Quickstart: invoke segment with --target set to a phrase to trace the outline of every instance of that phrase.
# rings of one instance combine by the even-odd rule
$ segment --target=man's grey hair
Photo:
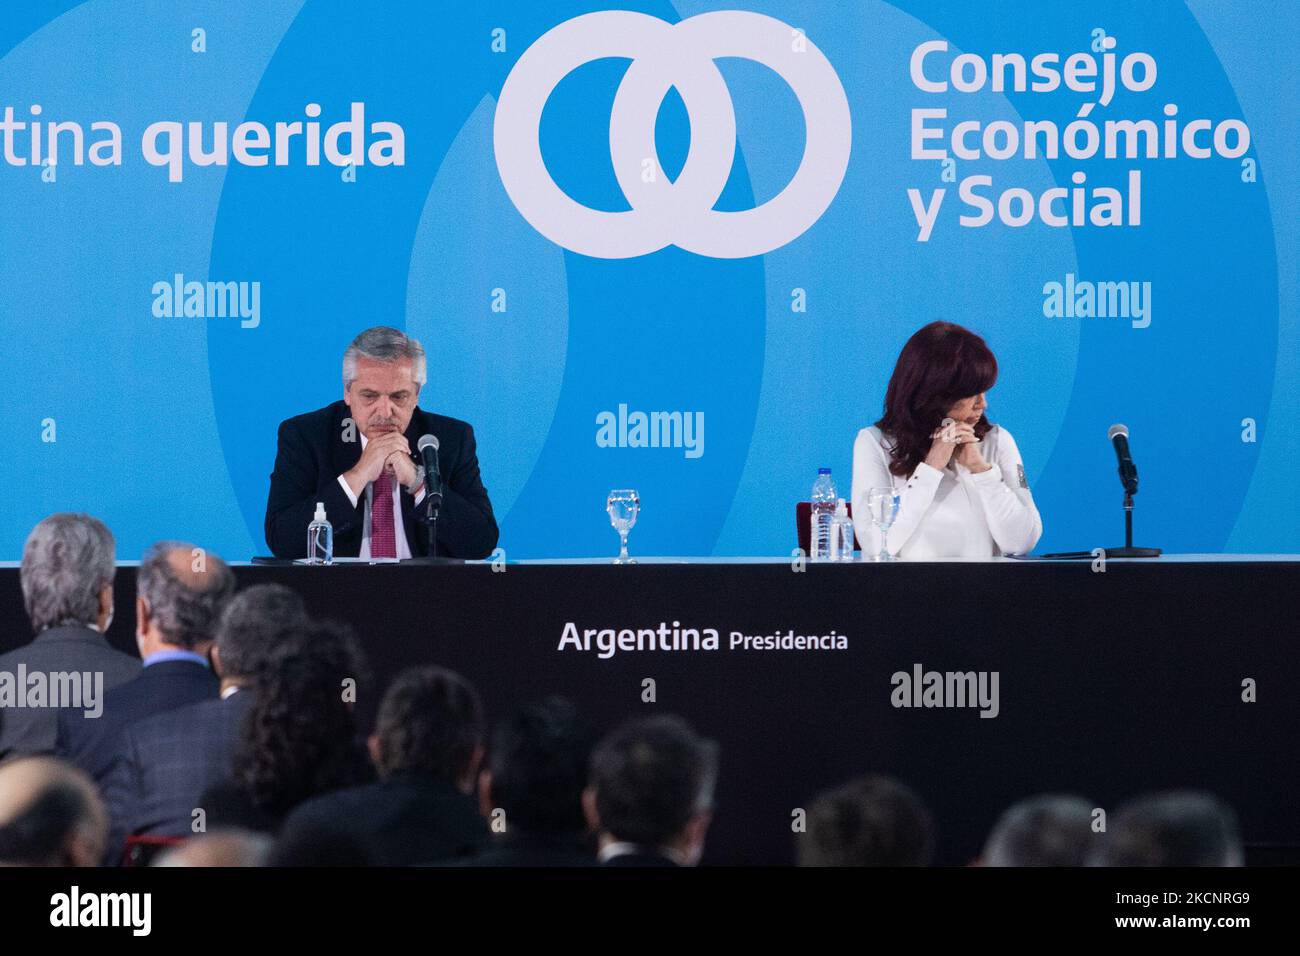
[[[165,540],[154,545],[142,557],[137,577],[137,592],[145,602],[159,630],[168,643],[189,649],[212,638],[220,614],[235,588],[233,573],[222,559],[189,543]],[[191,580],[184,580],[176,574],[168,559],[169,553],[179,549],[196,561],[201,559],[202,565],[190,565],[195,569]]]
[[[412,376],[417,386],[423,386],[427,376],[427,370],[425,352],[419,341],[394,328],[379,326],[362,331],[346,349],[343,358],[343,383],[346,390],[356,378],[357,358],[362,357],[385,363],[392,363],[406,359],[413,361]]]
[[[986,842],[982,857],[983,865],[997,867],[1081,867],[1096,841],[1092,826],[1094,806],[1080,797],[1064,795],[1042,795],[1020,801],[1002,814]]]
[[[115,570],[115,544],[113,536],[105,524],[92,516],[78,513],[58,513],[45,518],[34,527],[25,543],[21,565],[20,578],[25,607],[35,633],[63,625],[94,625],[98,619],[100,590],[113,582]]]

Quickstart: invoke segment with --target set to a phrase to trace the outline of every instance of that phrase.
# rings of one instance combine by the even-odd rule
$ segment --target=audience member
[[[796,835],[799,866],[928,866],[932,859],[935,845],[934,824],[930,813],[915,794],[905,785],[887,776],[867,775],[819,795],[808,808],[805,832]]]
[[[1111,820],[1107,831],[1088,856],[1088,865],[1119,867],[1235,867],[1244,865],[1244,854],[1234,813],[1228,806],[1211,795],[1193,791],[1177,791],[1143,796],[1121,807]]]
[[[271,841],[266,835],[238,829],[227,829],[193,836],[159,854],[151,865],[158,867],[256,867],[265,865],[271,846]]]
[[[717,747],[713,742],[699,738],[685,721],[675,715],[633,720],[614,731],[597,746],[592,756],[590,782],[582,797],[589,827],[598,834],[599,860],[605,866],[692,866],[698,864],[712,817],[713,797],[717,774]]]
[[[101,521],[88,515],[65,513],[48,516],[33,528],[24,546],[19,577],[25,606],[35,637],[31,643],[0,656],[0,672],[17,675],[20,667],[30,674],[45,673],[48,686],[53,686],[48,674],[81,674],[82,702],[92,706],[70,709],[68,719],[83,720],[87,711],[96,712],[103,700],[86,701],[87,690],[98,695],[128,682],[140,673],[140,660],[110,647],[104,636],[114,615],[114,536]],[[70,706],[76,702],[47,700],[47,706],[9,708],[0,727],[0,756],[44,754],[54,752],[60,705]],[[84,675],[102,675],[87,682]]]
[[[234,590],[234,576],[222,559],[185,543],[165,542],[154,545],[143,557],[137,574],[136,637],[144,667],[137,677],[105,694],[102,715],[95,719],[82,719],[80,711],[60,711],[56,751],[85,769],[98,784],[108,776],[120,747],[122,730],[133,721],[203,699],[217,697],[218,683],[206,658],[217,616]]]
[[[349,628],[330,623],[301,624],[293,634],[281,637],[252,681],[252,695],[232,757],[232,777],[209,787],[198,801],[208,828],[235,826],[261,832],[276,832],[291,810],[310,798],[372,780],[374,773],[358,735],[352,704],[355,688],[363,682],[361,657]]]
[[[407,670],[398,676],[382,698],[370,750],[381,779],[374,783],[326,794],[299,807],[285,823],[283,840],[295,841],[303,831],[352,838],[378,865],[394,866],[451,861],[471,855],[484,847],[488,830],[471,796],[483,753],[483,716],[477,692],[459,674],[432,667]]]
[[[493,736],[487,764],[479,779],[480,807],[494,834],[493,846],[469,862],[484,866],[590,866],[597,862],[589,842],[582,801],[594,739],[571,702],[556,696],[536,704],[524,707],[499,724]]]
[[[97,866],[103,852],[107,826],[106,812],[93,784],[85,773],[71,764],[49,757],[31,757],[10,760],[0,765],[0,864],[23,866]]]
[[[180,707],[131,724],[125,730],[116,763],[104,782],[104,795],[110,811],[110,854],[120,849],[125,835],[177,837],[191,835],[195,824],[194,813],[206,788],[228,779],[232,771],[231,758],[253,695],[245,688],[279,642],[301,630],[308,620],[301,597],[281,584],[260,584],[237,593],[227,604],[217,625],[211,654],[213,666],[220,679],[221,696]]]
[[[1085,858],[1097,835],[1093,831],[1093,806],[1077,796],[1045,795],[1026,799],[1014,805],[1001,815],[986,842],[980,863],[987,866],[1004,867],[1078,867],[1084,864]]]

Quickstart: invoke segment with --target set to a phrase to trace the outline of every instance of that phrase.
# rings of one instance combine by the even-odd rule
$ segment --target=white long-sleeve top
[[[1026,481],[1021,455],[1010,433],[996,424],[981,440],[981,455],[992,467],[977,475],[954,460],[942,472],[921,461],[910,477],[896,476],[889,471],[891,442],[875,425],[859,431],[854,447],[852,489],[854,521],[865,554],[879,552],[879,533],[871,523],[867,498],[871,488],[893,487],[900,495],[899,511],[887,535],[888,552],[901,558],[924,559],[943,557],[987,557],[1030,552],[1041,537],[1042,523]]]

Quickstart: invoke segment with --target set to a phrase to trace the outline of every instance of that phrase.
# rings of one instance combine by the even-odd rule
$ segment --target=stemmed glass
[[[899,505],[899,494],[892,488],[872,488],[868,493],[867,502],[871,521],[880,532],[881,546],[879,553],[873,557],[873,561],[890,561],[894,560],[887,547],[887,533],[895,520]]]
[[[629,557],[627,542],[629,533],[636,522],[640,506],[639,496],[637,490],[627,489],[618,489],[610,491],[606,507],[612,527],[619,533],[621,541],[621,551],[614,564],[636,564],[635,559]]]

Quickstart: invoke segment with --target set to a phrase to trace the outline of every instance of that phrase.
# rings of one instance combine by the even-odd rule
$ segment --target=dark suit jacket
[[[341,399],[322,409],[286,420],[279,428],[277,455],[271,478],[265,523],[266,540],[274,555],[281,558],[306,558],[307,528],[313,518],[316,502],[322,502],[334,530],[334,553],[339,556],[359,556],[363,537],[365,513],[364,492],[354,507],[337,479],[359,461],[362,451],[359,429],[353,441],[344,441],[344,421],[352,413]],[[439,439],[438,461],[443,483],[443,501],[437,524],[438,556],[468,559],[488,558],[497,544],[498,530],[488,495],[481,480],[473,430],[468,423],[416,408],[405,434],[413,454],[419,437],[429,432]],[[416,509],[413,496],[403,489],[400,494],[404,529],[413,557],[428,554],[424,508]]]
[[[82,719],[80,711],[59,711],[56,752],[85,769],[97,783],[102,784],[117,761],[124,729],[132,722],[188,704],[217,697],[220,683],[209,667],[191,661],[173,660],[156,663],[142,669],[137,677],[105,694],[103,714],[98,719]]]
[[[128,682],[141,671],[139,659],[113,649],[102,635],[86,627],[73,625],[46,629],[30,643],[0,656],[0,670],[16,675],[19,664],[24,664],[28,672],[99,672],[103,674],[103,688],[105,692]],[[52,753],[55,745],[59,712],[52,708],[6,708],[3,727],[0,731],[0,759],[8,753],[26,755]],[[81,710],[70,711],[69,718],[93,723],[102,718],[85,719]]]
[[[549,836],[516,832],[505,833],[482,852],[466,861],[464,865],[494,867],[591,867],[597,864],[595,853],[584,844],[580,836]]]
[[[207,699],[140,720],[125,728],[116,761],[101,786],[110,815],[109,856],[115,862],[128,835],[173,836],[184,837],[192,834],[193,810],[202,806],[200,799],[207,788],[230,777],[231,760],[251,698],[249,691],[240,690],[225,699]]]
[[[366,849],[377,866],[407,866],[469,857],[487,845],[488,831],[473,799],[444,782],[414,774],[399,774],[374,783],[332,792],[303,803],[286,819],[280,837],[291,841],[299,831],[320,834],[338,833],[349,836]]]

